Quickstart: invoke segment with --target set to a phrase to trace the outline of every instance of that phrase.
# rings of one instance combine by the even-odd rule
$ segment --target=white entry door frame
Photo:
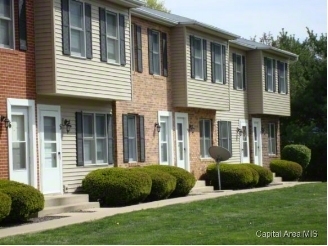
[[[172,112],[164,111],[159,111],[158,114],[158,122],[161,128],[160,127],[159,140],[159,163],[162,165],[168,165],[173,166],[174,164],[174,154],[173,146],[174,144],[173,139],[173,135]]]
[[[40,181],[41,191],[45,194],[63,194],[62,169],[62,161],[61,138],[61,131],[60,127],[61,121],[61,115],[60,106],[48,105],[37,105],[38,111],[38,127],[39,133],[40,173]]]
[[[261,120],[260,118],[252,118],[252,129],[253,149],[254,163],[257,165],[262,166],[262,145]]]
[[[35,105],[35,100],[7,98],[7,117],[15,126],[8,128],[8,146],[9,174],[9,179],[19,182],[26,183],[38,189],[37,174],[37,158],[36,135]],[[21,168],[14,167],[14,158],[17,166],[17,158],[23,157],[21,155],[24,148],[26,152],[25,164],[26,166],[25,172],[23,169],[17,170]],[[25,128],[23,129],[12,129],[15,127]],[[18,138],[17,134],[21,134]]]
[[[241,163],[250,163],[249,148],[249,146],[248,121],[247,119],[242,119],[244,120],[239,120],[239,128],[243,130],[242,131],[240,138],[240,151]]]
[[[175,120],[176,142],[176,156],[177,166],[182,168],[190,172],[190,163],[189,152],[190,154],[189,146],[189,142],[188,125],[189,127],[188,114],[186,113],[175,113]]]

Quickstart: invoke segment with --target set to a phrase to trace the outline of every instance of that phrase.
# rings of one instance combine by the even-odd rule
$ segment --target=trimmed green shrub
[[[0,180],[0,192],[4,193],[11,198],[11,207],[10,214],[3,221],[10,222],[22,222],[26,221],[33,215],[40,211],[44,209],[44,196],[40,191],[29,185],[24,184],[13,181],[5,180]]]
[[[273,174],[269,169],[253,164],[243,164],[257,171],[259,175],[259,180],[256,186],[257,187],[261,187],[265,186],[269,184],[273,181]]]
[[[295,181],[299,179],[301,177],[302,173],[302,166],[295,162],[285,160],[281,160],[277,159],[276,160],[272,160],[270,163],[270,168],[272,172],[276,173],[276,175],[282,177],[283,180],[286,181]]]
[[[104,169],[100,169],[93,171],[86,176],[82,182],[82,187],[85,192],[89,194],[90,200],[95,201],[99,200],[101,206],[122,206],[136,204],[141,202],[145,200],[151,191],[152,182],[151,178],[147,173],[143,172],[137,172],[132,169],[122,168],[108,168]]]
[[[155,165],[144,167],[152,169],[166,172],[170,174],[176,178],[176,187],[170,197],[180,197],[187,196],[192,188],[193,188],[196,182],[195,178],[192,174],[185,170],[181,168],[173,166]]]
[[[11,208],[11,198],[7,195],[4,193],[0,192],[0,221],[9,215]]]
[[[220,164],[220,168],[221,188],[224,189],[241,189],[248,188],[252,187],[257,184],[258,180],[258,174],[256,175],[254,171],[250,168],[245,165],[241,164]],[[218,189],[218,173],[216,164],[210,164],[207,168],[207,174],[211,181],[211,185],[213,185],[215,189]]]
[[[291,145],[286,145],[283,149],[281,153],[281,159],[295,162],[301,165],[304,170],[309,164],[311,159],[311,150],[307,147],[305,145],[301,145],[293,144]]]
[[[154,201],[168,198],[173,192],[175,190],[176,186],[176,178],[172,175],[166,172],[158,170],[147,168],[132,168],[137,171],[145,172],[151,177],[152,181],[152,185],[150,194],[147,198],[148,201]]]

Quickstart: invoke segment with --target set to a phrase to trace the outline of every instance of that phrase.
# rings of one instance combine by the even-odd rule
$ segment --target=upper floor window
[[[278,61],[277,63],[278,67],[278,92],[282,94],[287,94],[288,92],[288,85],[287,80],[288,82],[287,71],[287,63],[282,62]]]
[[[268,140],[268,154],[270,154],[275,155],[276,153],[276,139],[275,124],[273,123],[269,123]]]
[[[219,146],[220,146],[228,150],[231,154],[232,156],[232,143],[231,126],[231,121],[218,121],[219,135]]]
[[[211,120],[207,120],[203,119],[205,120],[200,120],[199,124],[200,138],[200,147],[201,157],[204,158],[209,158],[209,149],[211,146]]]
[[[62,46],[64,55],[70,55],[85,58],[92,59],[92,35],[91,4],[85,3],[75,0],[62,0]]]
[[[225,46],[220,44],[212,43],[211,44],[211,50],[212,70],[212,82],[215,83],[221,83],[225,84],[226,82],[226,77],[225,79],[226,71],[226,61]]]
[[[11,0],[0,0],[0,47],[9,48],[13,48],[13,39],[14,41],[13,34],[13,1]]]
[[[168,74],[168,70],[167,45],[167,37],[166,33],[162,33],[158,31],[150,29],[148,29],[148,49],[149,69],[149,73],[151,74],[167,76]],[[142,60],[141,59],[138,54],[138,60]],[[141,65],[143,63],[140,61]]]
[[[207,80],[207,43],[205,39],[198,38],[193,36],[190,36],[190,45],[191,65],[191,78],[201,79],[203,80]]]
[[[239,54],[233,53],[233,83],[234,89],[241,90],[246,90],[246,81],[245,60],[245,56],[243,56]]]
[[[85,57],[85,24],[84,7],[83,3],[78,1],[72,0],[70,0],[69,12],[70,22],[70,41],[71,55],[75,56],[84,57]]]
[[[153,74],[158,75],[160,75],[160,36],[159,32],[154,30],[150,30],[151,34],[149,35],[151,44],[151,47],[149,56],[151,56],[150,62],[152,62],[151,67],[152,65],[153,70]]]
[[[269,92],[275,92],[276,90],[275,80],[276,70],[276,61],[277,60],[266,57],[264,58],[265,76],[265,90]]]
[[[107,12],[106,15],[106,28],[107,48],[107,53],[108,61],[111,62],[115,63],[119,63],[119,49],[120,51],[119,42],[119,31],[118,20],[118,16],[116,13],[112,12]]]

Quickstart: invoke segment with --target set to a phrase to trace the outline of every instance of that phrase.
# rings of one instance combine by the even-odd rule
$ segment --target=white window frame
[[[236,57],[236,80],[237,90],[244,90],[244,83],[243,78],[244,80],[243,71],[243,62],[242,60],[243,56],[241,54],[235,53]],[[237,68],[238,68],[238,57],[240,57],[240,66],[241,70],[239,72]],[[238,82],[238,78],[237,74],[239,73],[240,74],[241,82],[240,80],[241,86],[240,86]]]
[[[220,137],[222,139],[227,139],[227,141],[228,145],[226,149],[230,151],[231,155],[232,153],[232,148],[231,150],[229,149],[231,145],[230,142],[231,140],[232,142],[232,131],[231,133],[232,123],[231,126],[230,130],[228,126],[229,126],[228,122],[230,121],[226,120],[221,120],[220,122],[222,125],[222,122],[225,122],[226,126],[227,137],[224,138]],[[219,128],[219,137],[221,134],[221,128]],[[231,139],[229,142],[229,131],[231,135]],[[220,147],[224,147],[224,148],[226,147],[222,146]]]
[[[277,153],[277,146],[276,148],[277,143],[277,139],[276,132],[275,123],[269,123],[268,128],[268,154],[271,155],[276,155]],[[272,137],[272,133],[271,129],[273,125],[273,136],[274,136],[272,139],[271,135]],[[272,142],[274,141],[274,147],[272,143]]]
[[[10,19],[9,19],[6,17],[0,16],[0,20],[3,20],[11,22],[11,25],[8,26],[12,27],[9,29],[9,37],[10,41],[9,46],[0,43],[0,48],[10,49],[14,49],[15,45],[15,23],[14,0],[10,0]]]
[[[82,29],[77,27],[72,26],[71,21],[71,13],[69,10],[69,14],[70,38],[70,50],[71,56],[75,57],[86,58],[86,39],[85,20],[85,7],[84,2],[76,0],[69,0],[69,8],[71,11],[71,3],[74,2],[80,3],[82,6],[82,14],[83,14],[82,18],[82,22],[83,26]],[[82,37],[80,41],[81,42],[83,42],[83,46],[81,43],[81,49],[82,47],[81,53],[77,53],[72,51],[72,39],[71,37],[72,33],[72,29],[76,31],[78,31],[82,33]]]
[[[84,124],[84,115],[92,115],[93,135],[92,137],[85,137],[84,135],[84,131],[82,132],[83,140],[83,156],[84,154],[84,140],[87,139],[92,139],[94,142],[94,160],[93,160],[90,162],[85,160],[84,155],[83,157],[85,166],[104,165],[108,165],[108,131],[107,127],[108,127],[107,117],[107,113],[103,112],[92,112],[84,111],[82,115],[82,124]],[[107,156],[107,162],[97,162],[97,139],[105,139],[106,141],[106,151],[105,156]],[[104,115],[105,119],[105,137],[100,138],[96,136],[96,116],[99,115]]]
[[[208,140],[210,141],[210,145],[212,145],[212,121],[209,119],[200,119],[199,124],[199,130],[201,129],[200,125],[202,124],[202,128],[203,130],[202,134],[203,136],[202,138],[200,133],[200,154],[201,158],[207,158],[205,159],[211,158],[209,154],[209,150],[206,150],[205,148],[206,144],[205,146],[206,139],[208,142]],[[205,128],[205,122],[209,122],[210,130],[209,128],[210,136],[209,138],[205,136],[206,129]],[[203,148],[203,153],[205,153],[206,154],[202,155],[202,150]]]
[[[127,127],[128,137],[127,135],[129,142],[128,140],[129,152],[131,148],[130,143],[130,139],[132,139],[134,138],[135,142],[135,150],[136,156],[135,154],[135,159],[131,158],[130,157],[129,153],[128,152],[129,158],[129,163],[134,163],[138,162],[138,140],[137,123],[137,116],[135,115],[128,115],[127,118],[128,124],[127,122]],[[135,135],[133,138],[129,136],[129,120],[133,118],[134,120]]]
[[[221,78],[217,78],[218,75],[215,72],[216,77],[213,79],[215,79],[215,83],[223,84],[224,78],[224,72],[223,67],[224,59],[226,59],[225,55],[224,57],[223,54],[223,46],[225,45],[218,43],[213,43],[214,55],[214,62],[216,65],[220,65],[221,69]],[[216,59],[215,58],[216,50],[220,49],[221,51],[221,61],[219,62],[218,63]]]
[[[35,105],[35,101],[26,99],[19,99],[7,98],[7,116],[10,121],[13,119],[11,119],[12,111],[12,107],[19,106],[23,107],[27,107],[28,111],[29,133],[30,159],[31,166],[30,172],[31,184],[33,187],[38,188],[37,173],[37,158],[36,135],[36,128]],[[8,130],[8,147],[9,153],[8,157],[11,171],[13,167],[12,144],[12,132]],[[11,172],[9,172],[9,177],[11,180]]]
[[[203,39],[199,37],[194,37],[194,51],[195,67],[195,79],[199,80],[203,80],[204,78],[204,56],[203,43]],[[199,58],[196,58],[196,44],[195,46],[196,41],[199,41],[200,42],[201,52],[201,57]],[[197,69],[196,68],[196,59],[198,60],[200,59],[201,61],[201,76],[198,76],[196,73]]]
[[[274,60],[273,58],[266,57],[267,61],[267,65],[266,63],[267,69],[267,77],[269,77],[268,74],[269,76],[268,62],[270,59],[271,63],[271,70],[272,72],[270,76],[271,76],[271,79],[267,81],[268,85],[267,83],[268,92],[275,92],[272,90],[274,89],[274,85],[275,81],[273,80],[275,71],[274,68],[273,64]],[[269,84],[270,85],[271,82],[271,87],[272,89],[268,89],[270,88]]]
[[[155,30],[151,30],[151,40],[153,49],[152,50],[152,55],[151,53],[153,60],[152,58],[153,66],[153,74],[156,75],[161,75],[161,47],[160,32]],[[154,43],[153,34],[156,33],[158,38],[158,46],[159,50],[155,52],[154,47]],[[158,64],[155,64],[154,59],[154,55],[158,55]],[[158,67],[158,73],[156,72],[155,71],[155,67]]]
[[[119,13],[115,11],[111,10],[106,10],[106,31],[106,41],[107,59],[108,63],[115,64],[120,64],[120,34],[119,17]],[[116,37],[112,36],[110,36],[107,32],[107,16],[108,14],[117,16],[116,17]],[[116,53],[117,55],[116,60],[110,59],[108,56],[108,39],[115,40],[113,41],[117,42],[117,48]]]
[[[158,120],[159,124],[161,121],[161,117],[167,117],[168,119],[167,131],[168,139],[168,162],[163,163],[161,160],[162,160],[161,155],[161,133],[159,133],[159,163],[162,165],[174,165],[174,152],[173,133],[173,113],[168,111],[159,111],[158,114]]]
[[[136,56],[135,55],[135,45],[136,37],[135,39],[136,34],[135,29],[135,24],[132,23],[130,27],[131,27],[131,70],[134,71],[135,71],[136,62],[135,61]]]
[[[287,76],[285,66],[286,63],[281,61],[277,64],[281,64],[281,67],[278,67],[279,73],[278,72],[279,76],[280,90],[280,94],[286,94],[287,88],[287,84],[286,79],[287,81]],[[284,82],[283,86],[284,84],[283,88],[282,85],[281,80],[283,79]],[[284,75],[282,76],[281,77],[281,73],[283,70]],[[282,70],[281,72],[281,68],[282,66]]]

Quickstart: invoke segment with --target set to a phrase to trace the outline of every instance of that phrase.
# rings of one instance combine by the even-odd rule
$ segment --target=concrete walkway
[[[65,213],[54,215],[52,216],[68,216],[65,218],[50,220],[38,223],[29,224],[13,227],[0,229],[0,238],[17,235],[20,234],[33,233],[47,230],[61,227],[69,225],[92,221],[119,214],[142,210],[153,208],[157,208],[166,206],[170,205],[186,203],[227,196],[252,192],[257,192],[261,191],[279,189],[304,184],[313,183],[315,182],[283,182],[283,184],[266,187],[232,191],[233,190],[218,191],[196,195],[193,195],[185,197],[170,199],[140,204],[131,206],[116,208],[95,208],[84,211],[93,211],[95,212],[77,213],[79,212],[69,213]]]

